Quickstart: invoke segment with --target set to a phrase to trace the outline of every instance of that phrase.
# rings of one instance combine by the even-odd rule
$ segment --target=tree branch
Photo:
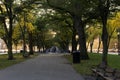
[[[74,13],[64,8],[60,7],[50,4],[50,2],[51,1],[47,0],[48,5],[54,9],[56,10],[60,10],[64,12],[69,13],[72,17],[74,14]]]

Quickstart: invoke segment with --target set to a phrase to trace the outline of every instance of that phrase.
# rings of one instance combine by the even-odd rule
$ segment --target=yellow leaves
[[[109,36],[113,36],[112,37],[116,36],[116,31],[119,27],[120,29],[120,12],[118,12],[114,18],[113,16],[113,18],[108,20],[107,25],[107,29]]]
[[[26,23],[26,27],[28,31],[29,32],[33,32],[35,29],[33,25],[31,24],[33,23]]]
[[[33,14],[29,13],[27,13],[26,17],[27,21],[32,22],[33,22],[34,19],[35,21],[35,16]]]
[[[101,33],[101,28],[94,27],[96,26],[94,25],[89,25],[91,26],[87,29],[86,33],[87,37],[87,41],[89,42],[93,40],[98,37]]]
[[[119,19],[120,19],[120,13],[119,11],[116,15],[116,18]]]
[[[107,25],[108,32],[109,32],[115,28],[116,28],[117,24],[116,25],[116,20],[108,20]]]
[[[23,18],[22,17],[19,23],[20,24],[16,24],[22,28],[25,27],[26,28],[28,32],[32,32],[36,29],[35,28],[31,22],[25,22]]]
[[[115,24],[115,25],[117,28],[120,27],[120,13],[119,11],[116,15],[115,20],[114,18],[115,22],[114,20]]]
[[[19,38],[20,35],[19,26],[15,26],[14,28],[12,37],[14,40]]]
[[[108,20],[107,25],[107,29],[109,34],[113,33],[119,26],[120,28],[120,13],[119,12],[115,15],[117,16],[112,19]]]

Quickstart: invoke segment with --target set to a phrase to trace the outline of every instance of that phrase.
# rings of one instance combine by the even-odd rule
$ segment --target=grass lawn
[[[101,54],[89,53],[90,60],[82,60],[80,64],[72,64],[75,69],[76,71],[83,75],[90,75],[92,73],[91,68],[93,65],[97,65],[101,63],[101,59],[102,55]],[[116,68],[120,70],[120,56],[116,55],[108,55],[108,65],[114,68]],[[65,57],[72,63],[72,56],[70,55],[66,56]]]
[[[14,60],[7,60],[8,55],[7,54],[0,55],[0,69],[3,69],[9,66],[25,61],[25,60],[29,59],[29,58],[23,58],[22,54],[19,53],[19,54],[14,54],[14,57],[15,59]],[[33,57],[33,56],[32,56]],[[31,57],[30,58],[31,58]]]

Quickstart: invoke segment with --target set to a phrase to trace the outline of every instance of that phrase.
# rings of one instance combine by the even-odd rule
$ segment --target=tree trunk
[[[29,33],[29,54],[32,55],[33,55],[33,38],[32,33]]]
[[[25,33],[25,25],[23,28],[22,38],[23,36],[23,57],[25,57],[26,51],[26,46]]]
[[[15,46],[16,50],[16,54],[17,52],[17,45],[18,47],[17,43]]]
[[[37,47],[38,52],[41,52],[40,47],[38,44]]]
[[[98,54],[100,50],[101,41],[101,38],[99,36],[99,40],[97,52]]]
[[[38,51],[39,52],[41,52],[40,49],[41,48],[40,43],[41,42],[39,38],[41,37],[39,35],[40,33],[35,34],[37,35],[36,39],[36,43]]]
[[[6,44],[8,44],[7,49],[8,47],[8,60],[13,60],[13,56],[12,49],[12,37],[9,37],[8,39],[8,43]],[[10,34],[9,36],[11,36]]]
[[[80,17],[76,16],[72,17],[74,18],[74,22],[73,25],[78,33],[79,38],[80,50],[81,59],[85,59],[83,60],[89,59],[89,57],[87,51],[86,44],[86,40],[84,28],[83,22]]]
[[[72,41],[72,52],[77,50],[77,46],[76,35],[76,30],[73,28]]]
[[[93,52],[93,48],[94,38],[90,43],[90,53],[92,53]]]
[[[3,3],[4,7],[6,11],[5,13],[7,14],[3,17],[1,18],[3,18],[3,22],[5,31],[5,35],[4,39],[8,49],[8,60],[12,60],[13,59],[12,46],[12,40],[13,26],[13,16],[12,7],[12,3],[13,1],[4,0]],[[10,19],[8,20],[9,22],[9,28],[7,28],[6,21],[6,19]],[[1,14],[4,14],[4,10],[3,12],[1,8]]]
[[[107,66],[107,59],[108,49],[109,45],[108,47],[109,43],[108,34],[106,24],[107,26],[107,21],[110,10],[109,11],[110,5],[110,0],[106,0],[105,2],[101,0],[99,0],[99,7],[100,15],[102,22],[103,27],[102,30],[102,37],[103,49],[102,62],[102,64],[100,65]]]
[[[9,17],[9,25],[10,23],[9,28],[8,41],[8,58],[9,60],[13,60],[12,45],[12,38],[13,28],[13,24],[12,26],[13,22],[12,13],[12,9],[10,7],[10,13],[8,13]]]
[[[12,31],[11,31],[12,26],[12,22],[10,22],[10,29],[9,27],[10,30],[8,31],[5,21],[4,22],[4,27],[6,34],[4,38],[3,36],[3,39],[5,42],[7,46],[8,52],[8,60],[13,60],[12,45]]]
[[[108,34],[106,26],[106,21],[108,20],[104,19],[103,22],[102,37],[103,49],[102,61],[102,65],[107,65],[107,60],[108,48]]]

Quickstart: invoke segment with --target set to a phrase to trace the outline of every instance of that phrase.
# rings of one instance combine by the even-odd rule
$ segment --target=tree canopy
[[[30,53],[31,54],[33,54],[33,46],[37,46],[40,50],[42,47],[43,51],[52,46],[53,45],[59,45],[57,46],[64,48],[62,49],[68,50],[69,44],[72,44],[73,51],[76,50],[76,45],[78,44],[80,45],[81,59],[89,59],[89,57],[87,51],[86,43],[87,41],[91,43],[91,46],[93,43],[95,38],[101,37],[103,45],[103,52],[102,63],[107,66],[107,57],[110,40],[112,38],[112,34],[114,34],[120,23],[119,22],[120,16],[119,11],[120,7],[120,1],[118,0],[0,0],[0,37],[3,38],[7,46],[8,50],[8,59],[13,59],[12,48],[13,41],[16,45],[20,39],[22,33],[22,38],[24,46],[24,52],[27,44],[29,45]],[[76,40],[75,36],[78,35],[79,39]],[[101,25],[99,29],[97,23]],[[88,30],[87,26],[89,26]]]

